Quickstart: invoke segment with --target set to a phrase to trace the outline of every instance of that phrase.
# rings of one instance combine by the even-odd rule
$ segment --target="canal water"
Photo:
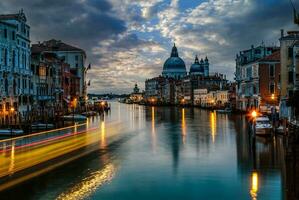
[[[101,126],[96,150],[80,158],[44,174],[27,181],[1,193],[0,199],[86,199],[112,200],[122,199],[127,200],[192,199],[209,199],[214,200],[225,199],[277,200],[284,199],[284,161],[283,141],[281,137],[269,138],[255,138],[250,137],[245,116],[237,115],[219,114],[215,112],[194,108],[150,107],[135,105],[129,105],[112,102],[112,110],[103,117],[94,118],[89,120],[89,124]]]

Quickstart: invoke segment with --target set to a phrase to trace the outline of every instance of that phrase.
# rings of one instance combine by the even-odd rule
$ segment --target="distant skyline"
[[[267,45],[279,45],[280,29],[291,30],[299,30],[297,26],[293,24],[293,13],[289,0],[210,0],[204,1],[192,0],[79,0],[29,0],[0,0],[0,10],[1,14],[16,13],[22,8],[27,16],[28,23],[31,27],[31,39],[33,43],[55,38],[82,48],[87,52],[88,62],[92,62],[92,68],[87,77],[91,80],[90,93],[124,93],[132,91],[136,81],[141,89],[143,89],[145,79],[160,75],[164,61],[169,57],[172,45],[175,41],[180,57],[184,60],[188,70],[196,54],[200,57],[208,56],[210,63],[210,71],[226,74],[229,79],[233,80],[235,68],[235,55],[241,50],[248,49],[252,45],[258,46],[263,42]],[[299,8],[299,1],[294,3]]]

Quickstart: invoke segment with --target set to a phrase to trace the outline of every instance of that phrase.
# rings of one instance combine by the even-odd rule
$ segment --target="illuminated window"
[[[45,79],[46,77],[46,67],[44,66],[40,66],[39,69],[39,75],[41,79]]]

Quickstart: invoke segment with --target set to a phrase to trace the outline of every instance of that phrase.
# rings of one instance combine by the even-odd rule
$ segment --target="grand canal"
[[[99,199],[103,200],[128,199],[212,199],[244,199],[273,200],[284,199],[285,183],[285,172],[283,142],[282,137],[266,138],[253,138],[249,136],[245,116],[221,114],[215,112],[193,108],[147,107],[136,105],[129,105],[112,102],[112,110],[103,117],[90,118],[86,126],[87,132],[71,138],[63,138],[64,142],[51,144],[30,149],[26,152],[20,152],[15,158],[12,166],[12,148],[5,158],[8,165],[0,164],[0,171],[3,175],[18,173],[16,169],[27,166],[50,156],[52,152],[57,154],[71,149],[70,145],[81,145],[72,153],[67,154],[63,159],[52,160],[39,168],[45,168],[44,173],[34,174],[36,170],[31,170],[32,175],[23,182],[15,185],[1,192],[1,199]],[[50,148],[51,145],[55,145],[49,152],[41,148]],[[50,168],[58,163],[63,163],[54,168]],[[26,157],[27,162],[19,159]],[[79,141],[85,141],[82,145]]]

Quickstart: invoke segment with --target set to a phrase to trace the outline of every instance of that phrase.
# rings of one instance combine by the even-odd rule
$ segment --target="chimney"
[[[284,36],[284,29],[281,29],[281,38],[285,37]]]

